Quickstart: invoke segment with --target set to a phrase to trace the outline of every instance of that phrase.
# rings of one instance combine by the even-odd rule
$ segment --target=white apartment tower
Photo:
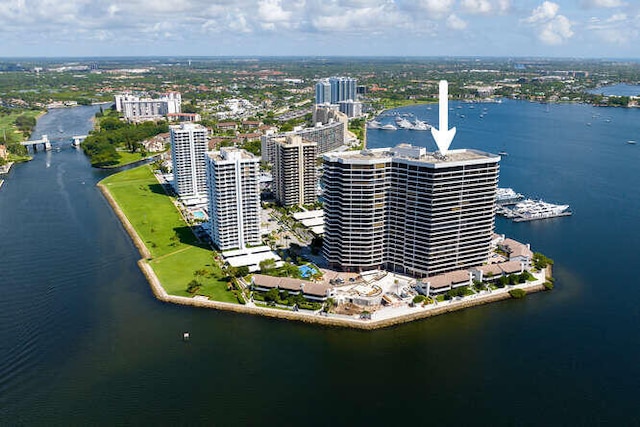
[[[181,94],[178,92],[170,92],[162,95],[160,98],[153,99],[148,97],[141,97],[130,93],[126,93],[115,95],[115,100],[116,110],[123,113],[124,118],[130,121],[139,121],[159,119],[170,114],[181,113]]]
[[[401,144],[394,148],[367,150],[360,152],[328,153],[324,157],[324,193],[325,229],[323,253],[330,266],[349,271],[360,271],[382,268],[418,277],[426,277],[446,272],[482,265],[488,259],[492,234],[494,229],[495,198],[499,168],[499,157],[475,150],[450,150],[446,156],[426,152],[425,148]]]
[[[213,242],[221,251],[233,249],[244,249],[249,245],[257,245],[261,244],[260,235],[260,209],[259,166],[260,158],[253,155],[245,150],[226,146],[219,151],[208,152],[206,156],[210,225],[210,235]]]
[[[207,150],[208,141],[207,136],[207,129],[203,126],[191,123],[184,123],[179,125],[170,126],[170,132],[174,179],[173,184],[175,190],[182,199],[186,201],[192,200],[197,202],[200,199],[206,198],[207,193],[206,180],[205,153]]]
[[[316,190],[317,185],[316,172],[317,143],[305,140],[299,135],[289,135],[275,140],[275,159],[273,170],[276,198],[282,206],[296,206],[312,204],[317,201]]]

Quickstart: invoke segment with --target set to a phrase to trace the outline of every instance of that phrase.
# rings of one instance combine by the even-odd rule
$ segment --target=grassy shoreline
[[[228,284],[220,268],[213,258],[215,253],[207,246],[198,241],[169,196],[165,192],[147,164],[142,166],[114,174],[101,181],[98,185],[130,235],[145,261],[152,268],[168,294],[185,297],[190,295],[186,290],[189,282],[195,278],[203,285],[197,294],[221,301],[232,302],[237,301],[235,295],[227,290]]]

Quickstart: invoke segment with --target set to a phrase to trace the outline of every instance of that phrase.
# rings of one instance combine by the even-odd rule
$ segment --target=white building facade
[[[206,201],[207,194],[206,171],[205,153],[207,149],[208,140],[207,129],[203,126],[191,123],[184,123],[180,125],[170,126],[170,136],[174,178],[173,185],[175,190],[183,201],[187,202],[192,201],[196,203]]]
[[[115,103],[117,111],[123,113],[124,118],[130,121],[137,121],[152,120],[161,118],[171,114],[181,113],[181,94],[178,92],[170,92],[156,99],[148,97],[142,97],[129,93],[115,95]]]
[[[259,179],[260,173],[259,166],[260,158],[244,150],[226,146],[219,151],[208,152],[206,156],[211,241],[222,251],[236,249],[245,250],[249,245],[254,246],[260,244],[260,196]]]

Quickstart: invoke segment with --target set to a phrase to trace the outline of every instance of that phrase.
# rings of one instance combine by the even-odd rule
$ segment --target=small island
[[[551,260],[541,254],[531,252],[526,245],[496,235],[495,249],[490,264],[477,267],[475,274],[452,272],[429,282],[430,293],[426,296],[427,281],[382,271],[359,274],[317,269],[306,255],[318,254],[315,240],[305,252],[294,242],[284,246],[288,239],[271,233],[266,241],[275,246],[286,261],[278,268],[270,261],[260,263],[261,270],[251,274],[246,267],[235,268],[226,263],[220,253],[214,250],[199,230],[201,221],[191,215],[175,196],[171,187],[153,172],[151,165],[144,165],[109,176],[98,184],[142,256],[138,263],[149,282],[154,294],[159,300],[177,304],[211,308],[326,325],[372,330],[506,299],[521,298],[527,293],[552,289]],[[282,227],[293,233],[301,227],[285,209],[272,209]],[[349,303],[336,304],[336,295],[350,293]],[[523,270],[519,260],[530,255],[531,269]],[[305,278],[300,273],[306,269],[313,269]]]

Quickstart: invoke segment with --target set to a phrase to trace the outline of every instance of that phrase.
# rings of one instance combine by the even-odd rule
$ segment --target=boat
[[[508,152],[504,151],[499,151],[498,154],[502,156],[507,156],[509,155]]]
[[[397,130],[397,127],[392,124],[388,124],[381,126],[380,130],[386,130],[393,131]]]
[[[636,144],[636,141],[634,140],[629,140],[628,139],[627,144]]]
[[[426,131],[431,129],[431,125],[423,121],[419,120],[416,118],[413,124],[412,130],[421,131]]]
[[[409,129],[407,130],[413,129],[413,125],[410,121],[405,118],[397,118],[396,121],[397,126],[402,129]]]
[[[373,120],[367,123],[367,128],[370,129],[380,129],[381,127],[382,126],[380,122],[375,120]]]
[[[527,199],[515,204],[515,205],[511,210],[514,215],[514,222],[520,222],[551,218],[572,215],[572,213],[569,209],[569,205],[558,205],[545,202],[541,200],[535,200]]]
[[[522,200],[525,197],[521,194],[516,192],[511,188],[497,188],[496,193],[496,204],[502,206],[514,204]]]

